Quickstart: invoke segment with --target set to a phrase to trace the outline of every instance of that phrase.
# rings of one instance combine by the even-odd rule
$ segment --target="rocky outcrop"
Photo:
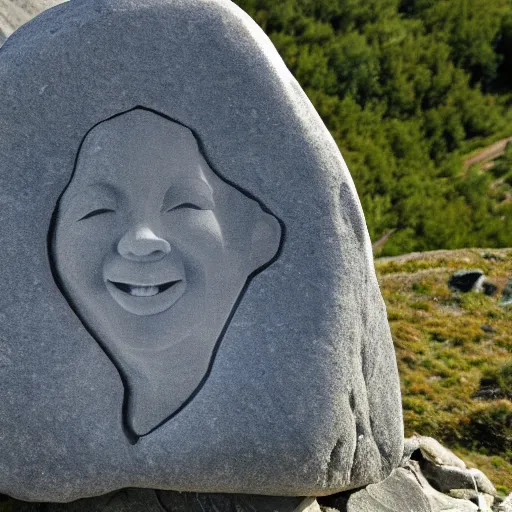
[[[319,499],[325,512],[334,510],[340,512],[434,512],[453,511],[468,512],[486,511],[507,512],[512,510],[512,495],[504,501],[499,497],[494,486],[482,472],[473,468],[468,468],[462,460],[434,439],[422,436],[415,436],[405,440],[404,457],[401,464],[388,478],[377,484],[372,484],[359,490]]]

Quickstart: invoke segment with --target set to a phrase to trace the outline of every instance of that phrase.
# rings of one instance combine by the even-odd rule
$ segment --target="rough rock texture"
[[[480,470],[473,468],[469,469],[465,469],[449,466],[437,466],[426,461],[422,466],[422,471],[425,476],[433,486],[442,492],[447,492],[453,489],[472,489],[476,486],[478,491],[495,496],[497,495],[496,489],[487,477]]]
[[[452,466],[464,469],[467,465],[461,459],[448,449],[443,446],[435,439],[427,436],[414,436],[406,440],[406,446],[414,446],[417,442],[417,449],[420,449],[422,456],[427,460],[437,465],[445,465]],[[406,454],[405,449],[403,454]]]
[[[314,498],[307,498],[300,504],[294,512],[323,512],[320,507],[316,499]]]
[[[512,512],[512,492],[503,502],[498,505],[497,510],[500,512]]]
[[[449,450],[444,447],[433,438],[416,435],[404,441],[404,455],[401,465],[385,480],[377,484],[371,484],[362,489],[344,492],[319,499],[323,512],[433,512],[454,511],[467,512],[483,510],[509,511],[506,507],[507,499],[502,503],[488,479],[476,469],[466,469],[465,463]],[[425,476],[434,473],[437,480],[445,469],[450,476],[454,473],[465,475],[465,479],[456,481],[464,488],[452,488],[448,485],[441,486],[445,491],[434,488]],[[494,492],[483,492],[483,488]],[[433,480],[433,484],[438,487],[437,483]],[[448,462],[453,466],[446,466]],[[435,464],[435,471],[431,470]],[[424,474],[423,468],[427,468]]]
[[[444,460],[464,466],[455,469],[465,470],[465,463],[431,437],[415,436],[405,440],[404,459],[403,465],[392,472],[388,478],[377,484],[370,484],[366,487],[319,498],[294,498],[240,495],[184,493],[135,489],[127,489],[97,498],[84,499],[68,504],[34,504],[22,503],[11,500],[8,506],[9,512],[129,512],[136,510],[182,512],[361,512],[470,512],[478,510],[484,511],[511,512],[511,496],[505,499],[476,490],[472,481],[470,487],[440,492],[431,486],[420,467],[430,463],[431,459],[437,460],[440,468],[454,468],[442,465]],[[429,451],[428,457],[419,449],[420,443]]]
[[[421,487],[430,504],[432,512],[437,512],[448,511],[453,512],[457,511],[464,512],[478,511],[478,506],[466,500],[454,498],[437,490],[432,487],[421,471],[420,466],[416,461],[411,461],[407,464],[407,468],[411,471]]]
[[[0,491],[24,500],[67,501],[127,487],[299,496],[324,495],[384,479],[401,460],[403,436],[398,376],[385,310],[375,277],[368,234],[352,181],[331,135],[261,29],[228,0],[74,0],[48,10],[16,32],[5,42],[0,55],[0,239],[3,247],[0,293]],[[189,127],[201,142],[202,152],[218,174],[260,200],[283,222],[286,232],[278,260],[252,280],[228,326],[205,385],[185,409],[133,445],[124,434],[122,419],[124,384],[114,365],[70,308],[54,281],[47,255],[47,236],[56,202],[71,176],[78,149],[87,131],[100,121],[137,106],[153,109]]]
[[[372,512],[376,511],[411,512],[431,512],[429,502],[422,489],[411,473],[403,468],[397,468],[387,479],[380,483],[367,486],[364,490],[358,492],[352,495],[348,501],[347,506],[347,512]]]
[[[459,499],[464,499],[470,501],[475,504],[485,503],[486,508],[490,508],[494,504],[495,500],[495,496],[488,494],[479,492],[475,490],[467,489],[453,489],[449,491],[449,496]]]
[[[372,484],[361,490],[350,493],[344,493],[321,500],[328,507],[340,512],[436,512],[451,511],[470,512],[478,510],[478,506],[467,499],[458,499],[442,493],[433,488],[422,474],[419,465],[416,461],[409,461],[404,468],[398,468],[385,480],[377,484]]]

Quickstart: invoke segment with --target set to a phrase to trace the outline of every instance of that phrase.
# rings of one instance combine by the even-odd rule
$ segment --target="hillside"
[[[454,251],[440,251],[376,260],[376,268],[385,301],[396,350],[402,386],[405,428],[407,436],[417,433],[435,437],[451,448],[465,460],[485,472],[502,491],[512,492],[512,306],[504,307],[498,304],[499,296],[489,297],[482,293],[457,293],[447,288],[448,279],[456,270],[478,268],[501,290],[512,273],[512,249],[492,250],[469,249]]]

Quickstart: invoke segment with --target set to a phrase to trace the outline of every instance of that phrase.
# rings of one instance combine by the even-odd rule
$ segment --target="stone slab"
[[[422,466],[422,471],[425,476],[433,486],[442,492],[448,492],[453,489],[475,489],[475,487],[481,492],[497,497],[497,492],[493,484],[485,474],[476,468],[469,468],[469,469],[451,466],[438,466],[426,461]]]
[[[413,439],[417,439],[422,456],[433,464],[441,466],[447,465],[465,469],[466,465],[463,460],[456,456],[453,452],[442,445],[436,439],[426,436],[413,436]]]
[[[422,489],[412,476],[410,472],[402,468],[398,468],[385,480],[381,483],[369,485],[364,489],[352,495],[349,499],[347,505],[347,512],[432,512],[429,502]]]
[[[80,499],[70,503],[31,503],[12,500],[9,505],[9,512],[147,512],[203,512],[207,511],[230,512],[320,512],[318,504],[314,498],[298,498],[242,495],[183,493],[168,491],[159,491],[127,488],[94,498]]]

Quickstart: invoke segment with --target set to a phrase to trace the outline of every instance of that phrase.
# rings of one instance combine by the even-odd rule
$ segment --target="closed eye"
[[[195,204],[191,203],[183,203],[178,205],[167,210],[166,209],[167,212],[174,211],[182,209],[204,210],[210,208],[203,208]]]
[[[99,209],[92,211],[81,218],[80,217],[79,221],[88,219],[92,217],[106,213],[114,212],[115,211],[111,209],[101,208],[103,209]]]

